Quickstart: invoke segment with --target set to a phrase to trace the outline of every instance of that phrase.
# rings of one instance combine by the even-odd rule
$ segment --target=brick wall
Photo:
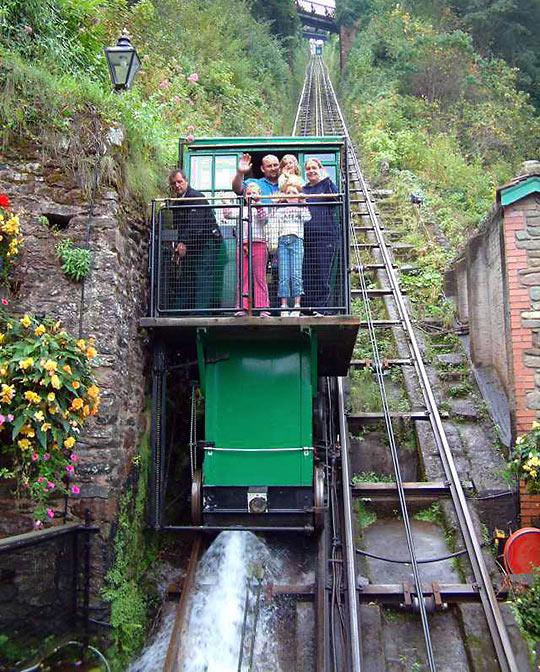
[[[504,209],[504,221],[503,225],[508,306],[510,321],[511,362],[513,383],[511,391],[514,426],[517,434],[527,431],[536,417],[536,411],[528,402],[528,398],[535,390],[535,369],[540,367],[540,349],[537,353],[533,347],[533,332],[530,321],[525,318],[530,315],[531,304],[530,293],[537,282],[540,287],[540,267],[535,274],[530,272],[528,255],[532,248],[540,247],[540,237],[536,240],[531,238],[527,230],[528,199],[524,199]]]

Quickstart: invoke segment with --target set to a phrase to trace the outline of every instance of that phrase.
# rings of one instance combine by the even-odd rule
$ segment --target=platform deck
[[[361,319],[350,316],[338,315],[320,317],[303,316],[299,317],[270,317],[266,318],[256,317],[146,317],[141,319],[140,326],[153,331],[167,342],[190,346],[194,344],[197,332],[201,329],[212,330],[214,337],[219,337],[225,340],[266,340],[302,338],[305,331],[311,329],[317,335],[319,376],[343,376],[347,373]]]

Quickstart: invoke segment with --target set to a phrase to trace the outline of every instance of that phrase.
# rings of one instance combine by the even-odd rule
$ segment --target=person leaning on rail
[[[235,176],[232,182],[232,189],[238,195],[243,195],[246,186],[250,183],[255,183],[259,185],[263,204],[270,204],[270,199],[264,197],[275,195],[279,192],[279,186],[278,181],[280,169],[279,161],[277,157],[270,154],[263,157],[261,163],[262,178],[250,178],[246,179],[246,174],[250,172],[252,167],[251,155],[245,152],[241,159]]]
[[[208,310],[216,307],[221,293],[220,258],[223,245],[222,235],[216,221],[214,213],[203,193],[191,187],[185,172],[176,168],[169,173],[169,185],[171,196],[175,199],[167,210],[170,214],[164,224],[164,228],[170,228],[175,232],[170,261],[167,302],[169,308],[185,310]]]

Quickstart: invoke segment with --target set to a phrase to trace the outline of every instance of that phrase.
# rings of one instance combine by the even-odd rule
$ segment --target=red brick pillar
[[[516,434],[521,434],[530,429],[532,423],[536,418],[536,411],[528,407],[527,395],[535,392],[535,373],[536,365],[540,366],[540,355],[537,364],[531,354],[533,350],[533,331],[527,319],[531,307],[529,287],[540,283],[540,267],[529,269],[527,251],[524,244],[528,236],[527,231],[526,212],[522,207],[524,202],[520,201],[505,208],[503,225],[510,324],[510,335],[511,364],[513,371],[513,387],[514,397],[511,401]]]

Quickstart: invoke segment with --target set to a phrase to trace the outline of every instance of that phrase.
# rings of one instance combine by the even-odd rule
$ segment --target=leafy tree
[[[258,20],[264,20],[270,22],[271,32],[279,37],[287,48],[290,50],[296,45],[300,30],[300,22],[294,0],[252,0],[251,11],[254,17]]]
[[[540,104],[540,96],[536,88],[540,80],[540,55],[538,51],[538,36],[540,32],[540,2],[536,0],[455,0],[456,13],[471,31],[476,45],[485,53],[492,53],[503,58],[511,65],[520,68],[519,84],[531,93]]]
[[[347,26],[351,26],[359,21],[368,19],[374,7],[374,0],[337,0],[336,5],[336,18],[339,25]]]

